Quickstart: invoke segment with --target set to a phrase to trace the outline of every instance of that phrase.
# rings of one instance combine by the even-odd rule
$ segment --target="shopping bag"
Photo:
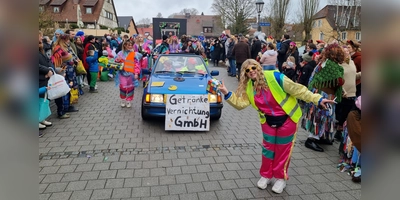
[[[76,71],[77,74],[79,75],[83,75],[87,74],[87,73],[81,60],[79,60],[77,64]]]
[[[64,96],[70,92],[70,89],[63,76],[59,75],[54,72],[53,73],[54,75],[50,77],[49,81],[48,82],[48,87],[50,87],[50,91],[49,89],[47,92],[48,99],[53,100]]]
[[[228,59],[225,63],[226,67],[230,67],[229,61]]]
[[[47,98],[47,93],[46,93],[44,98],[39,98],[39,122],[41,122],[45,120],[45,119],[51,115],[51,112],[49,104],[49,100]]]
[[[70,104],[74,104],[78,103],[79,95],[79,90],[74,88],[75,89],[71,89],[70,93],[71,95],[70,100]]]

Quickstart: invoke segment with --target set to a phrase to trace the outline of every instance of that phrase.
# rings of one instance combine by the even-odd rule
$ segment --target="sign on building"
[[[203,95],[190,95],[172,94],[168,94],[167,97],[166,105],[165,130],[180,130],[203,131],[209,131],[210,123],[210,107],[207,94]]]

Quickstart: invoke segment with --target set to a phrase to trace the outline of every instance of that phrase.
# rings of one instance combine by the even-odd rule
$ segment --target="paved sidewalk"
[[[325,200],[336,199],[361,199],[361,185],[353,183],[347,174],[338,172],[336,168],[339,160],[337,143],[332,146],[323,146],[325,153],[315,152],[303,146],[308,133],[299,129],[289,171],[290,178],[286,190],[280,195],[272,193],[270,185],[265,191],[255,187],[260,175],[258,171],[261,160],[261,136],[257,113],[250,107],[238,112],[225,102],[222,118],[211,123],[210,132],[164,132],[164,121],[155,121],[145,122],[140,119],[140,102],[143,88],[136,88],[133,108],[121,108],[119,104],[119,92],[112,81],[98,83],[99,94],[86,93],[80,98],[77,106],[81,111],[71,114],[71,118],[62,120],[53,117],[49,119],[55,125],[46,129],[44,137],[39,139],[39,187],[40,199],[62,200],[89,199],[179,199],[183,200],[200,199],[302,199],[306,200],[319,199]],[[238,81],[234,78],[226,76],[225,68],[210,67],[220,71],[221,75],[217,78],[224,81],[229,89],[236,89]]]

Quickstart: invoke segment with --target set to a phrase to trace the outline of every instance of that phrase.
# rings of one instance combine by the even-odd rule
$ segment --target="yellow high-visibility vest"
[[[299,106],[296,98],[286,93],[283,89],[283,83],[282,86],[278,83],[278,78],[281,83],[283,80],[283,74],[276,70],[268,70],[263,72],[266,79],[269,88],[274,98],[282,108],[289,117],[296,123],[301,119],[302,113],[300,106]],[[263,125],[266,121],[265,115],[259,110],[255,104],[254,97],[255,93],[254,93],[252,80],[249,80],[246,91],[250,103],[259,113],[260,121]]]

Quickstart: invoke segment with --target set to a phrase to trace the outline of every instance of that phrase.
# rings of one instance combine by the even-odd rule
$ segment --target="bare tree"
[[[159,18],[163,18],[162,14],[159,12],[156,17]]]
[[[336,8],[336,13],[334,14],[335,26],[333,31],[334,32],[329,35],[335,39],[340,42],[342,42],[342,33],[348,31],[346,30],[350,30],[361,29],[360,25],[361,15],[361,0],[331,0],[329,1],[330,5],[334,5]]]
[[[269,6],[270,5],[271,5],[269,15],[270,13],[271,25],[272,33],[278,38],[284,33],[284,29],[286,18],[288,14],[288,8],[290,1],[291,0],[270,0]]]
[[[143,25],[150,26],[151,22],[151,19],[149,18],[143,18],[137,22],[137,25]]]
[[[189,13],[191,15],[198,15],[199,13],[199,11],[195,8],[185,8],[180,11],[181,12],[171,14],[168,18],[172,18],[176,15],[186,15],[184,14]]]
[[[303,27],[305,33],[305,37],[303,42],[307,41],[307,40],[312,38],[311,34],[313,19],[314,15],[317,13],[319,5],[319,0],[301,0],[300,5],[301,5],[300,10],[301,8],[301,23]]]
[[[51,35],[53,30],[55,27],[55,22],[53,21],[53,17],[52,13],[47,10],[47,7],[44,7],[43,11],[39,11],[39,28],[43,33],[45,35]]]
[[[248,29],[248,25],[247,20],[252,17],[253,17],[256,12],[255,0],[214,0],[212,7],[213,12],[221,16],[222,24],[226,27],[230,27],[232,33],[246,33]]]

